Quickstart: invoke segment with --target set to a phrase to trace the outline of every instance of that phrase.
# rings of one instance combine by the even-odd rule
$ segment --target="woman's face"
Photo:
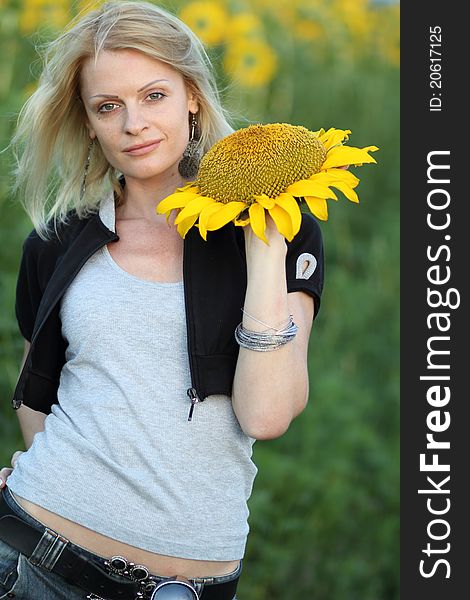
[[[105,156],[110,164],[129,178],[160,181],[164,178],[177,176],[177,167],[189,139],[189,112],[196,114],[198,107],[194,94],[188,90],[181,75],[167,64],[134,50],[101,51],[96,64],[93,58],[86,60],[81,71],[81,95],[86,111],[88,129],[92,138],[97,138]]]

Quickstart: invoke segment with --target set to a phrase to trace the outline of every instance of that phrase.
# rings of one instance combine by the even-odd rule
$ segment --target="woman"
[[[289,245],[269,219],[267,227],[268,246],[245,227],[226,226],[203,240],[194,229],[182,240],[174,224],[155,212],[156,204],[193,176],[190,160],[231,131],[219,101],[209,64],[199,41],[178,19],[149,3],[111,1],[75,22],[49,48],[39,86],[22,111],[14,142],[21,147],[16,183],[35,228],[25,241],[17,286],[16,314],[25,343],[25,356],[13,400],[28,451],[14,454],[12,469],[1,470],[0,535],[0,596],[30,599],[127,598],[192,598],[228,600],[234,599],[248,532],[247,505],[256,472],[251,456],[254,440],[281,436],[306,405],[308,394],[307,347],[313,317],[318,310],[322,285],[322,247],[319,229],[312,217],[304,215],[301,231]],[[314,274],[302,272],[303,253],[314,253],[318,264]],[[240,346],[233,333],[240,320],[247,342]],[[45,209],[47,197],[54,197],[49,211]]]

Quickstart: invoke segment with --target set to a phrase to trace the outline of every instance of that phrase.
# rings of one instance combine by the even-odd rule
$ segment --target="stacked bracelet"
[[[288,324],[282,329],[275,330],[273,327],[275,333],[267,331],[257,332],[245,329],[241,323],[235,328],[235,339],[240,346],[251,350],[263,352],[275,350],[293,340],[297,334],[298,326],[294,323],[292,315],[290,315]]]
[[[292,315],[289,315],[288,319],[281,322],[279,325],[283,325],[283,327],[279,328],[279,326],[275,327],[269,325],[250,314],[242,307],[241,309],[244,314],[251,319],[260,324],[265,326],[267,329],[272,330],[276,332],[278,332],[283,329],[289,324],[290,326],[290,320],[292,319]],[[283,324],[286,322],[287,320],[287,324]]]

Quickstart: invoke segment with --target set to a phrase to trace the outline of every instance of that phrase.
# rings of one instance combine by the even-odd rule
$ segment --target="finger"
[[[16,463],[19,457],[23,452],[24,451],[16,451],[12,456],[11,461],[11,465],[14,469],[16,465]]]
[[[4,487],[7,479],[12,472],[13,470],[14,469],[5,467],[0,470],[0,489]]]

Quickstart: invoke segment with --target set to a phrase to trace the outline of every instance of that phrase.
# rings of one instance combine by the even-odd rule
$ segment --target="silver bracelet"
[[[273,327],[262,321],[258,319],[249,313],[242,307],[241,309],[244,314],[256,322],[267,327],[268,330],[273,330],[277,332],[280,331],[289,325],[290,325],[290,320],[292,319],[292,315],[289,315],[288,319],[287,320],[287,324],[284,324],[286,320],[281,322],[282,323],[279,324],[284,326],[279,329],[279,327]]]
[[[290,315],[288,324],[285,328],[274,333],[264,332],[257,332],[245,329],[241,323],[235,328],[235,338],[238,344],[242,347],[250,350],[263,352],[276,350],[294,339],[298,330],[298,326],[294,323],[292,315]]]

